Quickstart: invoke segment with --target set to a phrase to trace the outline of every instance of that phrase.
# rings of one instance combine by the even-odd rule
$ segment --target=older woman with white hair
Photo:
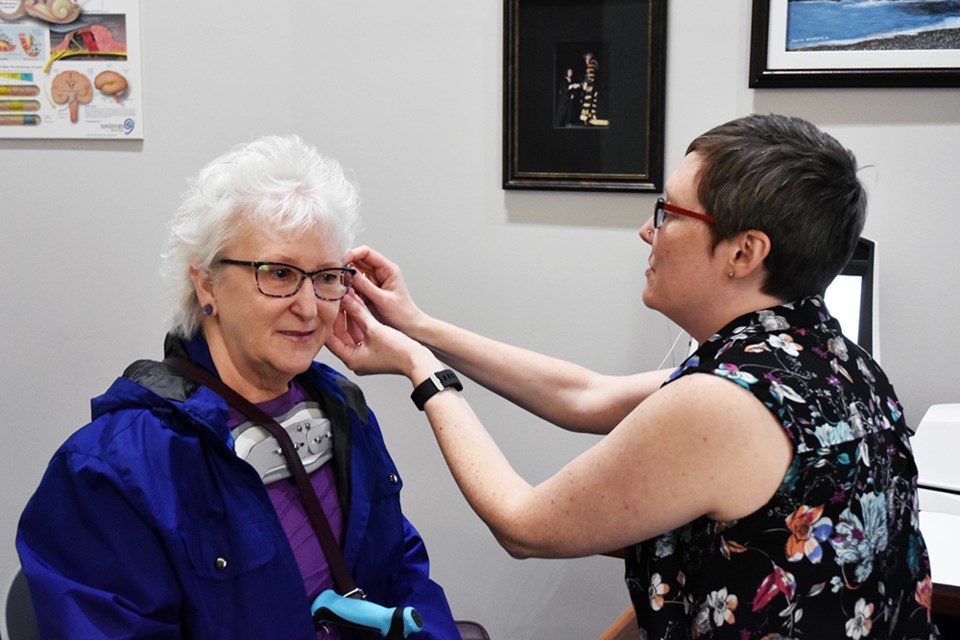
[[[419,611],[424,626],[417,638],[459,638],[442,589],[430,580],[427,555],[421,537],[400,512],[400,475],[385,447],[378,424],[358,388],[334,370],[314,360],[330,334],[355,272],[343,261],[359,226],[357,190],[338,164],[295,137],[265,137],[235,148],[201,170],[174,218],[164,271],[175,301],[163,362],[141,360],[132,364],[105,394],[93,400],[93,420],[59,448],[21,519],[17,543],[43,637],[188,638],[351,638],[349,626],[314,625],[310,605],[319,594],[358,586],[377,604]],[[337,548],[323,545],[323,521]],[[293,460],[277,454],[290,441]]]

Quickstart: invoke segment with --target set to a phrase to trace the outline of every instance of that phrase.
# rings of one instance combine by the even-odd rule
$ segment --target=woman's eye
[[[274,268],[269,271],[271,277],[276,280],[287,280],[292,278],[293,274],[292,270],[285,268]]]

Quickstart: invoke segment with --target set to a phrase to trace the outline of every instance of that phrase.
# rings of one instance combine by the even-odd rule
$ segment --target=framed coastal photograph
[[[753,0],[749,87],[754,88],[815,87],[960,87],[960,0]]]
[[[661,192],[663,179],[666,0],[505,0],[504,33],[504,65],[503,188],[508,189],[547,189]]]

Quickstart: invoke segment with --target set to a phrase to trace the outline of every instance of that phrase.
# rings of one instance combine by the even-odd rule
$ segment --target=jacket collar
[[[194,336],[184,339],[168,333],[164,342],[164,357],[179,357],[189,360],[215,374],[219,376],[206,342],[201,333],[197,332]]]

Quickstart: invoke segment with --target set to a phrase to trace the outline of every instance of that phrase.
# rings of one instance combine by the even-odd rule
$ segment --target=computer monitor
[[[877,300],[875,273],[876,269],[876,244],[871,240],[861,237],[851,258],[841,272],[828,287],[825,293],[825,301],[830,312],[840,323],[843,333],[871,354],[875,360],[879,361],[879,353]]]

